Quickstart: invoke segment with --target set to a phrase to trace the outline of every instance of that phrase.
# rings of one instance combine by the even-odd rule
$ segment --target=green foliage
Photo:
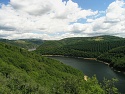
[[[122,38],[110,36],[98,36],[100,37],[96,37],[80,38],[69,38],[57,41],[45,41],[42,45],[37,48],[36,52],[41,54],[44,55],[61,55],[68,56],[81,57],[85,57],[96,58],[103,53],[104,53],[112,49],[120,46],[124,46],[125,44],[125,40]]]
[[[103,61],[107,62],[111,65],[109,66],[112,66],[116,69],[118,70],[125,71],[125,46],[120,47],[116,48],[115,48],[111,50],[110,50],[106,53],[99,56],[97,59]]]
[[[110,66],[112,66],[117,69],[123,71],[125,71],[125,39],[123,38],[116,37],[112,36],[97,36],[99,37],[94,37],[76,38],[68,38],[57,41],[45,41],[42,45],[37,48],[35,52],[44,55],[58,55],[71,56],[76,57],[93,58],[97,58],[99,60],[110,63]]]
[[[104,78],[103,82],[103,86],[102,86],[105,92],[105,94],[119,94],[118,91],[117,87],[116,89],[114,84],[115,83],[119,80],[113,78],[112,80],[108,80]]]
[[[96,78],[97,77],[88,78],[87,82],[86,80],[85,82],[83,73],[78,70],[64,64],[60,62],[49,58],[43,57],[39,55],[32,52],[29,52],[23,49],[19,48],[15,46],[9,45],[4,43],[0,43],[0,94],[104,94],[105,90],[102,85],[99,84]],[[113,91],[117,92],[114,88],[110,88],[114,90]]]
[[[115,79],[111,80],[106,80],[105,78],[103,85],[100,85],[98,81],[94,75],[92,78],[88,78],[87,81],[86,81],[82,79],[66,78],[65,77],[65,81],[57,83],[59,84],[55,86],[54,84],[53,86],[53,90],[54,94],[119,94],[118,90],[117,89],[116,87],[115,89],[114,82],[115,84]],[[103,88],[100,88],[101,87]]]

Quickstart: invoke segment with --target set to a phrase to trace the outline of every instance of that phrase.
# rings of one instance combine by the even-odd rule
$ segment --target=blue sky
[[[0,3],[8,4],[9,0],[0,0]]]
[[[79,4],[79,6],[85,9],[99,10],[105,10],[108,6],[108,5],[114,1],[116,0],[71,0]],[[66,1],[68,0],[64,0]]]
[[[90,36],[109,35],[113,35],[123,37],[125,37],[125,0],[9,0],[0,0],[0,38],[14,39],[25,38],[30,38],[51,39],[60,39],[70,37],[86,37]]]
[[[78,4],[81,8],[86,9],[99,10],[105,10],[111,2],[116,1],[114,0],[71,0],[74,2],[78,3]],[[11,0],[0,0],[0,3],[9,4],[7,3]],[[67,0],[62,0],[65,1],[69,1]]]

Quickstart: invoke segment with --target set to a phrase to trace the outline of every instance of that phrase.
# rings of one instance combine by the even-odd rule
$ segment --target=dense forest
[[[51,55],[60,55],[69,56],[86,57],[90,57],[95,58],[99,56],[101,54],[107,52],[107,51],[120,46],[124,46],[125,44],[125,39],[117,37],[109,36],[99,36],[99,37],[77,38],[69,38],[57,41],[47,41],[42,44],[42,45],[37,48],[36,52],[45,55],[43,54],[48,55],[46,54]]]
[[[115,82],[114,78],[113,80],[109,82],[109,80],[104,80],[104,84],[99,84],[99,83],[95,77],[89,78],[89,76],[87,80],[88,81],[84,80],[84,74],[81,72],[75,69],[60,62],[49,58],[43,57],[39,55],[32,52],[28,52],[28,51],[18,47],[3,43],[0,43],[0,94],[113,94],[118,94],[118,92],[116,88],[115,88],[113,84]]]
[[[116,48],[115,48],[111,50],[110,50],[106,53],[99,56],[97,59],[102,61],[107,62],[109,63],[111,67],[113,67],[118,70],[123,71],[125,71],[125,46],[120,47]]]
[[[73,38],[68,38],[60,40],[50,41],[46,41],[41,45],[39,46],[35,52],[44,55],[58,55],[71,56],[75,57],[92,58],[97,58],[99,60],[105,61],[111,64],[111,66],[112,66],[119,70],[119,69],[125,71],[125,58],[124,60],[125,53],[124,49],[118,48],[117,50],[117,47],[120,47],[125,46],[125,39],[123,38],[112,36],[105,35],[105,36],[88,37],[83,38],[85,37],[77,38],[79,37]],[[115,47],[117,52],[111,52],[115,50]],[[119,53],[120,52],[122,53]]]

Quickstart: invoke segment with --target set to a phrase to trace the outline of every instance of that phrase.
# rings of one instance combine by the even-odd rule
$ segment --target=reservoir
[[[123,94],[125,94],[125,74],[118,72],[113,71],[109,66],[103,63],[97,62],[99,61],[92,60],[88,60],[80,58],[67,57],[63,57],[55,56],[50,58],[53,58],[60,61],[65,64],[68,65],[69,65],[79,70],[80,70],[86,75],[90,77],[94,76],[92,75],[96,75],[96,76],[100,83],[101,82],[102,82],[104,78],[104,77],[110,80],[110,79],[115,78],[119,80],[116,84],[115,84],[119,91]]]

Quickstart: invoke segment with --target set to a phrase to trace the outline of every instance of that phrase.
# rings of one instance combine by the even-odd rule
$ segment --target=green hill
[[[116,48],[115,48],[111,50],[110,49],[107,53],[100,55],[97,59],[102,61],[107,62],[111,65],[109,66],[112,66],[116,69],[121,71],[125,71],[125,46],[120,47]]]
[[[113,36],[98,36],[96,37],[87,37],[83,38],[85,37],[68,38],[57,41],[58,40],[54,41],[46,41],[41,45],[37,48],[36,52],[41,54],[44,55],[59,55],[70,56],[83,57],[87,58],[85,57],[95,58],[102,54],[103,53],[107,52],[107,51],[120,46],[124,46],[125,44],[125,39],[123,38],[121,38]]]
[[[29,52],[23,49],[19,48],[15,46],[9,45],[4,43],[0,43],[0,94],[109,94],[104,92],[106,92],[102,85],[99,84],[95,77],[91,78],[92,79],[88,78],[86,82],[84,79],[84,75],[79,71],[69,66],[67,66],[60,62],[49,58],[42,57],[39,55],[32,52]],[[112,88],[113,92],[117,91],[117,89],[115,89],[114,87]]]
[[[119,70],[125,71],[125,54],[124,47],[121,46],[125,46],[125,39],[123,38],[113,36],[109,36],[105,35],[107,36],[88,37],[84,37],[68,38],[56,41],[46,41],[41,45],[39,46],[35,52],[44,55],[58,55],[71,56],[75,57],[92,58],[98,58],[98,60],[106,61],[106,62],[110,63],[110,65]],[[120,48],[117,48],[118,47]]]

